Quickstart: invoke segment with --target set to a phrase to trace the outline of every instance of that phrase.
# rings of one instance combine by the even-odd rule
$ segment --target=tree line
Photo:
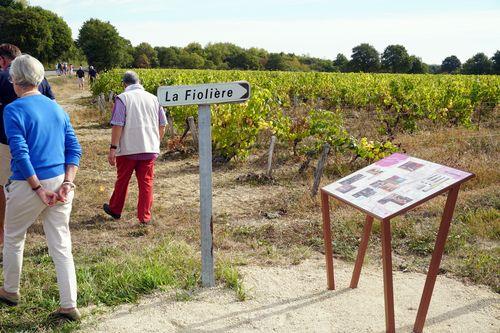
[[[443,73],[484,74],[500,74],[500,50],[490,59],[483,53],[476,54],[462,65],[456,56],[446,57],[441,65],[427,65],[419,57],[409,54],[403,45],[388,45],[381,54],[372,46],[366,43],[361,44],[353,48],[350,61],[345,55],[339,53],[334,60],[323,59],[307,56],[299,56],[292,53],[272,53],[260,48],[243,48],[231,43],[209,43],[204,48],[201,44],[194,42],[189,44],[185,47],[154,47],[147,42],[143,42],[134,47],[128,41],[121,37],[116,29],[109,22],[105,22],[95,19],[90,19],[84,23],[80,30],[77,42],[89,60],[99,68],[127,67],[144,68],[226,69],[249,70],[311,71],[330,72],[375,72],[398,73]],[[104,46],[102,42],[109,43],[109,47]]]
[[[472,74],[500,74],[500,50],[490,58],[483,53],[478,53],[463,63],[454,55],[445,58],[440,65],[428,65],[415,55],[410,55],[403,45],[388,45],[381,54],[371,44],[363,43],[353,48],[350,59],[340,53],[332,60],[289,53],[273,53],[260,48],[250,48],[246,49],[231,43],[210,43],[205,46],[195,42],[183,47],[172,46],[168,47],[160,46],[154,47],[145,41],[134,47],[130,41],[122,37],[111,23],[95,19],[89,19],[81,26],[77,41],[72,41],[70,29],[64,20],[52,12],[41,8],[28,6],[26,0],[0,0],[0,42],[6,42],[18,45],[23,51],[31,54],[47,64],[72,59],[76,62],[84,60],[100,71],[118,67],[153,68],[220,69],[300,71],[341,72],[429,73]]]

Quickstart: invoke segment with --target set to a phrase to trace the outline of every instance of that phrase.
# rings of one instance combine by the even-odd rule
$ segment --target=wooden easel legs
[[[393,294],[392,262],[391,249],[391,235],[390,220],[382,220],[381,223],[382,256],[383,264],[384,297],[385,307],[386,333],[395,333],[394,303]]]
[[[354,268],[352,277],[351,279],[350,288],[357,288],[358,283],[366,251],[372,227],[373,222],[374,218],[368,215],[367,214],[361,241],[359,246],[358,253]]]
[[[418,311],[413,330],[414,333],[422,333],[439,268],[457,199],[460,186],[459,184],[449,190],[447,199],[428,272]],[[390,220],[381,220],[381,233],[384,289],[386,332],[391,333],[395,333],[394,303],[393,294],[392,264],[391,231]],[[322,214],[323,220],[323,230],[327,275],[328,289],[335,290],[334,277],[331,226],[329,208],[329,197],[326,192],[321,191]],[[356,288],[358,284],[362,266],[368,243],[373,223],[373,217],[367,215],[362,237],[351,281],[350,288]]]
[[[414,333],[422,333],[425,322],[437,275],[444,250],[444,248],[453,214],[459,191],[460,185],[458,185],[450,189],[445,206],[440,225],[431,261],[429,267],[425,284],[413,330]]]
[[[321,190],[322,215],[323,223],[323,231],[325,251],[327,278],[328,290],[335,290],[334,276],[333,263],[333,253],[332,246],[331,229],[329,207],[329,199],[328,194]]]
[[[383,269],[384,292],[385,308],[386,332],[391,333],[395,332],[394,306],[393,293],[392,264],[392,257],[390,220],[383,220],[381,223],[381,231],[382,249]],[[367,215],[355,265],[350,285],[350,288],[356,288],[358,284],[359,279],[372,227],[373,221],[373,217]]]

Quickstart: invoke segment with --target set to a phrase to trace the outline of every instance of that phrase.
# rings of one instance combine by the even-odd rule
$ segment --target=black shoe
[[[103,208],[104,212],[110,216],[114,219],[116,219],[116,220],[121,218],[121,216],[120,214],[116,214],[111,211],[109,205],[105,203],[104,205],[103,203]]]

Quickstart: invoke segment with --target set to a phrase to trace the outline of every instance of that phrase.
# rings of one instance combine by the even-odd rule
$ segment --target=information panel
[[[378,218],[383,219],[395,216],[401,211],[452,185],[473,177],[473,174],[399,153],[396,153],[322,188],[323,190],[335,197],[367,212]]]

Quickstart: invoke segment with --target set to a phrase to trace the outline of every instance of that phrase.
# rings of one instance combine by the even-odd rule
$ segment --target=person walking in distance
[[[91,85],[95,82],[97,74],[97,73],[93,66],[90,66],[89,69],[88,73],[89,79]]]
[[[127,194],[129,181],[133,172],[136,174],[139,190],[137,210],[137,215],[140,225],[145,225],[151,222],[151,209],[153,202],[153,191],[154,163],[160,152],[160,142],[164,135],[167,122],[165,113],[156,96],[144,90],[136,73],[128,70],[124,75],[122,81],[125,91],[116,97],[111,120],[112,132],[108,161],[111,166],[117,166],[117,178],[112,196],[109,202],[103,205],[103,211],[115,219],[120,219]]]
[[[4,108],[10,103],[17,99],[17,96],[10,78],[9,70],[12,62],[15,58],[21,55],[21,52],[17,46],[10,44],[1,44],[0,47],[0,247],[3,243],[5,207],[5,195],[3,189],[4,186],[7,182],[10,175],[11,167],[11,156],[4,127],[3,116]],[[44,77],[42,81],[38,86],[39,92],[51,99],[55,99],[54,95],[48,82]]]
[[[77,69],[76,74],[77,76],[79,89],[82,90],[84,89],[84,81],[85,73],[82,66],[80,64],[78,71]]]

